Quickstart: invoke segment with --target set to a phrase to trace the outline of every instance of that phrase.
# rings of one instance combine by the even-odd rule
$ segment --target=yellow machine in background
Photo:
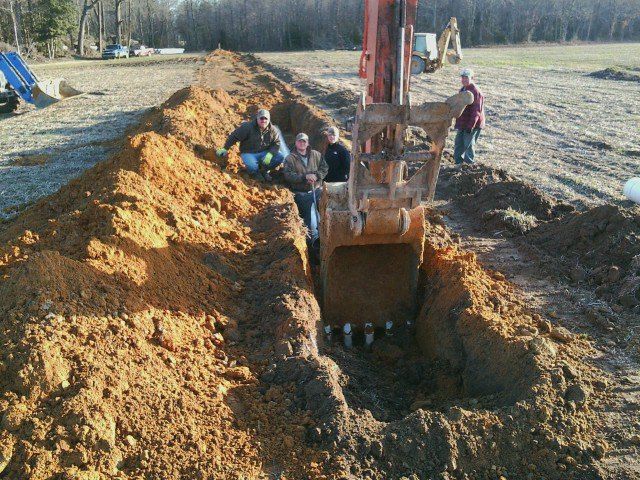
[[[439,37],[434,33],[414,33],[414,40],[413,50],[411,58],[411,74],[415,75],[423,73],[431,73],[443,67],[445,58],[452,64],[458,64],[462,59],[462,54],[460,36],[460,32],[457,25],[457,18],[451,17],[447,25]]]

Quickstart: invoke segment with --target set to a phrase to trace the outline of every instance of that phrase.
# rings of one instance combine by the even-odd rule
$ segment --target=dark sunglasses
[[[260,120],[268,120],[268,117],[266,117],[262,116],[264,117],[259,117]]]

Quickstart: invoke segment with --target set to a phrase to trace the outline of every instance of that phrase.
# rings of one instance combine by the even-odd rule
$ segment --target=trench
[[[525,398],[535,382],[535,366],[523,358],[524,350],[493,331],[488,325],[477,324],[475,331],[469,320],[473,307],[470,292],[461,287],[464,279],[439,271],[434,261],[428,254],[418,272],[420,277],[416,302],[417,308],[413,315],[406,314],[402,318],[390,317],[395,325],[389,332],[383,327],[375,328],[375,340],[371,346],[366,346],[363,329],[355,329],[352,335],[352,348],[345,347],[343,332],[335,328],[329,336],[325,335],[321,352],[333,360],[341,370],[340,382],[349,407],[363,413],[367,410],[375,419],[385,422],[400,420],[418,409],[444,412],[454,406],[475,409],[493,410],[514,405],[517,401]],[[389,295],[395,295],[399,288],[392,275],[384,275],[384,282],[390,282]],[[387,246],[368,246],[369,254],[386,253]],[[377,283],[369,269],[359,282]],[[372,320],[376,318],[365,318],[362,322]],[[387,260],[392,257],[381,255]],[[395,273],[393,269],[385,273]]]
[[[499,329],[500,318],[491,316],[497,304],[511,302],[495,292],[489,275],[462,251],[445,261],[437,238],[427,238],[423,263],[419,267],[409,245],[369,245],[361,247],[343,247],[336,249],[330,260],[338,266],[339,285],[333,286],[329,303],[335,303],[331,310],[339,308],[347,318],[360,318],[360,325],[370,321],[376,326],[374,343],[367,348],[362,329],[353,330],[353,348],[345,348],[341,329],[334,326],[331,336],[319,329],[315,333],[318,339],[319,351],[339,368],[337,379],[348,407],[359,414],[370,413],[377,421],[390,422],[401,420],[417,410],[444,411],[453,406],[478,409],[494,410],[514,404],[528,395],[536,381],[538,370],[534,363],[524,357],[526,346],[509,340]],[[327,126],[327,118],[306,103],[291,101],[272,106],[273,122],[280,127],[289,146],[296,133],[305,131],[309,136],[311,147],[322,152],[325,147],[324,136],[319,133]],[[319,266],[313,266],[314,296],[322,307],[322,280]],[[390,305],[402,312],[399,317],[390,317],[385,310]],[[386,332],[384,319],[392,319],[394,326],[391,332]],[[412,277],[417,277],[417,289],[411,289]],[[366,311],[371,313],[370,318],[362,318]]]
[[[571,478],[554,476],[556,462],[544,449],[558,450],[552,439],[541,438],[529,425],[552,425],[549,420],[564,400],[555,392],[549,372],[557,368],[557,349],[539,327],[546,324],[534,318],[505,279],[483,268],[471,253],[457,248],[437,220],[427,222],[423,261],[416,273],[413,265],[390,260],[404,254],[384,245],[345,254],[370,256],[380,261],[377,281],[372,281],[372,271],[366,268],[347,270],[354,285],[372,285],[372,290],[360,289],[360,306],[351,306],[355,314],[376,291],[383,297],[407,295],[397,278],[379,279],[392,268],[401,276],[411,268],[418,277],[413,306],[405,315],[413,321],[410,329],[399,319],[391,337],[379,329],[371,351],[363,347],[362,333],[356,331],[353,348],[345,349],[339,336],[327,342],[323,334],[320,273],[304,254],[304,241],[291,196],[281,195],[287,214],[278,220],[277,210],[261,210],[259,223],[246,223],[258,246],[246,255],[244,291],[238,295],[251,304],[239,323],[242,338],[237,345],[238,355],[258,364],[256,386],[237,390],[242,402],[227,400],[240,425],[248,427],[264,438],[263,456],[271,461],[277,459],[274,472],[296,464],[283,452],[279,434],[289,431],[289,443],[321,453],[320,462],[329,478],[398,478],[418,473],[418,478],[432,478],[436,473],[473,471],[490,472],[493,465],[506,465],[513,474],[507,478],[525,478],[529,471],[520,461],[530,447],[537,452],[536,467],[547,478]],[[211,145],[219,144],[228,126],[228,116],[248,118],[260,105],[270,109],[274,123],[279,126],[290,146],[296,133],[307,132],[313,149],[324,150],[323,130],[332,123],[328,116],[278,82],[265,76],[259,78],[260,88],[251,91],[252,105],[237,104],[225,93],[214,92],[216,107],[225,107],[216,121],[226,128]],[[267,195],[272,188],[250,182],[246,185],[256,196]],[[188,111],[186,140],[195,147]],[[255,404],[255,398],[266,400],[264,416]],[[230,171],[243,172],[237,155]],[[321,478],[315,474],[291,478]]]
[[[227,173],[206,163],[217,159],[210,152],[251,109],[225,92],[190,88],[179,91],[148,118],[119,155],[97,166],[53,196],[40,202],[3,231],[3,237],[29,247],[28,258],[14,248],[2,271],[10,276],[0,290],[3,329],[12,332],[6,353],[17,356],[0,382],[26,395],[10,403],[17,444],[7,475],[24,479],[36,464],[43,478],[66,477],[67,468],[84,466],[112,477],[117,468],[133,478],[267,478],[363,478],[465,478],[463,472],[480,472],[471,478],[529,478],[530,468],[520,462],[526,455],[538,470],[533,478],[602,478],[594,476],[556,474],[557,452],[567,453],[563,444],[541,430],[562,434],[584,427],[562,412],[566,394],[580,386],[563,378],[546,334],[515,334],[517,328],[535,324],[504,279],[485,270],[472,255],[447,242],[446,230],[429,221],[411,329],[397,328],[389,338],[380,331],[371,351],[364,350],[358,333],[352,349],[342,348],[341,341],[323,342],[321,314],[310,280],[314,273],[304,252],[304,239],[290,194],[246,178],[234,150]],[[330,119],[274,81],[245,91],[255,105],[264,100],[289,140],[297,131],[308,131],[313,147],[322,149],[321,131]],[[59,456],[36,438],[34,417],[60,435]],[[68,375],[61,350],[51,348],[54,333],[75,365],[66,392],[57,374]],[[38,307],[58,312],[54,323]],[[591,454],[583,448],[579,462],[587,463]],[[355,282],[365,286],[370,279],[354,276]],[[371,272],[363,268],[358,275],[370,278]],[[389,258],[370,252],[384,264]]]

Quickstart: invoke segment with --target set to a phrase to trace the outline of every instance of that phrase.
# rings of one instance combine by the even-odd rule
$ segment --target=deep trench
[[[453,405],[462,405],[469,409],[481,408],[490,410],[513,404],[523,396],[522,378],[515,379],[493,368],[495,349],[485,351],[476,349],[470,354],[455,326],[456,317],[466,305],[466,297],[455,298],[443,311],[434,313],[434,306],[449,287],[438,277],[438,273],[420,268],[418,272],[418,290],[415,301],[416,308],[405,318],[395,321],[391,336],[382,328],[376,328],[374,344],[366,348],[362,330],[354,330],[352,348],[346,348],[343,344],[342,332],[336,328],[329,337],[322,331],[316,332],[320,353],[331,359],[340,369],[338,379],[349,408],[357,412],[369,411],[375,419],[385,422],[400,420],[418,408],[443,412]],[[309,134],[311,147],[322,152],[327,144],[322,131],[329,125],[310,106],[295,101],[276,105],[271,111],[274,123],[279,126],[289,146],[293,146],[293,139],[298,132]],[[316,298],[322,309],[322,296],[319,266],[313,266],[314,289]],[[388,284],[387,295],[396,295],[403,289],[393,282]],[[366,248],[384,252],[385,244]],[[367,272],[358,272],[365,277],[360,281],[367,281]],[[516,375],[522,375],[522,369],[515,368]],[[276,181],[282,181],[281,177],[275,174]]]

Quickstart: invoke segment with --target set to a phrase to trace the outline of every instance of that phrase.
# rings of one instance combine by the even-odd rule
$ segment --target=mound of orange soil
[[[277,122],[287,133],[305,130],[317,136],[327,119],[267,76],[252,77],[241,96],[198,88],[183,89],[148,116],[120,153],[29,209],[0,232],[0,477],[33,479],[172,478],[423,478],[599,478],[596,460],[607,452],[607,444],[593,437],[594,405],[601,401],[603,385],[592,370],[577,360],[590,349],[587,342],[529,312],[513,287],[499,275],[484,271],[473,254],[453,248],[445,228],[432,217],[424,257],[421,313],[412,332],[378,342],[374,352],[338,349],[316,339],[321,314],[311,287],[302,226],[288,190],[254,183],[239,174],[239,157],[233,152],[226,171],[221,170],[212,151],[232,128],[261,106],[272,108]],[[213,65],[228,68],[234,57],[224,51],[209,59]]]
[[[193,87],[178,92],[146,120],[146,130],[131,137],[122,153],[90,170],[16,219],[0,235],[3,250],[0,259],[1,396],[0,470],[10,478],[128,478],[143,475],[147,478],[255,478],[265,471],[265,459],[294,458],[304,450],[296,440],[310,420],[304,411],[282,416],[258,388],[257,376],[264,365],[259,353],[274,347],[257,343],[253,358],[232,346],[242,334],[241,320],[261,314],[242,295],[256,268],[248,259],[273,247],[279,251],[281,268],[288,272],[278,281],[269,274],[261,279],[275,288],[279,281],[306,286],[303,236],[288,191],[278,188],[260,188],[194,155],[193,145],[217,146],[245,109],[226,94]],[[250,431],[244,419],[249,412],[262,419],[263,432]],[[260,329],[246,334],[261,336]],[[279,447],[290,443],[284,453]]]

